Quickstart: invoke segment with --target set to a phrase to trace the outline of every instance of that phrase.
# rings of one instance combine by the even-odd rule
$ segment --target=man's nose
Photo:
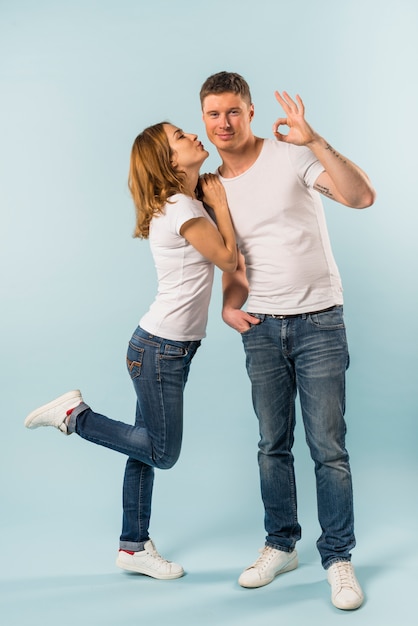
[[[220,126],[223,128],[229,128],[230,126],[229,119],[228,121],[228,117],[225,113],[225,115],[222,115],[220,119]]]

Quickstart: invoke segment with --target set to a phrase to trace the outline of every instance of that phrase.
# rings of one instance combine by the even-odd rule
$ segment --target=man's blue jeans
[[[314,464],[316,479],[318,515],[322,533],[317,543],[323,566],[327,569],[333,562],[351,559],[350,550],[355,546],[353,511],[352,483],[348,454],[345,447],[345,374],[349,361],[342,306],[338,306],[328,311],[285,318],[278,316],[254,314],[261,321],[242,334],[248,372],[252,386],[253,405],[259,421],[260,437],[258,455],[262,497],[265,509],[266,545],[290,552],[301,537],[301,528],[298,522],[293,450],[295,421],[295,399],[298,392],[307,441]]]
[[[123,486],[123,523],[120,545],[121,549],[139,551],[149,538],[148,534],[154,474],[154,468],[169,469],[177,462],[180,453],[183,429],[183,392],[188,376],[191,361],[201,341],[184,342],[168,340],[154,336],[138,327],[130,340],[127,355],[127,365],[137,396],[135,425],[129,425],[94,412],[84,402],[72,412],[69,425],[69,432],[75,432],[84,439],[128,455]]]

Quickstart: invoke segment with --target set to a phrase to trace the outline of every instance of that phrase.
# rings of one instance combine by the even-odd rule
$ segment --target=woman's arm
[[[207,174],[201,177],[201,184],[204,200],[213,210],[216,216],[217,228],[208,220],[204,217],[194,218],[184,223],[180,230],[180,234],[197,250],[206,258],[225,272],[234,272],[237,265],[237,251],[234,231],[227,203],[225,191],[217,176],[211,174]]]

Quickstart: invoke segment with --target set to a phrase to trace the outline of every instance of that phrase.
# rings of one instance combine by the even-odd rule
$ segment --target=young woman
[[[182,566],[166,560],[160,556],[148,534],[150,518],[154,468],[169,469],[175,464],[180,454],[183,422],[183,393],[192,359],[205,333],[215,263],[223,271],[232,272],[236,269],[237,258],[235,238],[224,190],[217,177],[205,174],[200,180],[202,198],[215,212],[216,226],[196,195],[199,179],[199,169],[209,154],[195,134],[186,133],[170,123],[163,122],[147,128],[136,138],[131,151],[129,186],[136,209],[135,237],[149,238],[158,277],[158,294],[134,332],[128,346],[127,364],[137,397],[135,426],[110,419],[93,411],[84,401],[79,390],[71,391],[30,413],[24,422],[26,427],[54,426],[66,434],[76,433],[84,439],[127,455],[123,489],[123,521],[117,565],[123,569],[162,579],[178,578],[184,574]]]

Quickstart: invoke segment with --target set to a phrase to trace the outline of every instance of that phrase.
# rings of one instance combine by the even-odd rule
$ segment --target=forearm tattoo
[[[327,143],[326,148],[328,150],[338,159],[344,163],[346,163],[346,159],[335,150],[331,145]]]
[[[322,194],[327,197],[333,199],[333,195],[330,189],[319,184],[315,184],[314,189]],[[339,160],[343,163],[345,164],[347,163],[346,159],[335,150],[331,145],[327,143],[326,146],[326,150],[328,150]]]
[[[333,195],[331,191],[327,188],[321,185],[317,184],[315,184],[314,187],[315,190],[330,198],[333,198]]]

